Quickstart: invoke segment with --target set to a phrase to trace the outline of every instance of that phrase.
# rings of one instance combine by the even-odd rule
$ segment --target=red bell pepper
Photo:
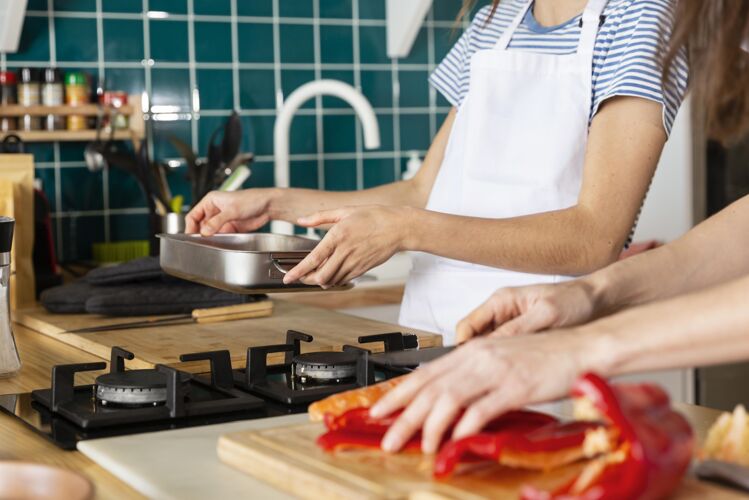
[[[356,408],[337,416],[329,414],[323,419],[328,431],[317,440],[319,446],[328,451],[355,448],[379,448],[381,440],[392,423],[396,420],[400,412],[381,419],[375,419],[369,416],[369,408]],[[542,413],[522,410],[508,412],[490,422],[485,428],[485,432],[496,432],[505,431],[513,433],[535,429],[558,422],[556,418]],[[408,450],[416,450],[420,448],[421,440],[421,434],[416,434],[404,448]]]
[[[678,486],[692,458],[693,438],[692,429],[684,418],[670,407],[669,398],[663,390],[655,386],[646,384],[639,385],[621,384],[610,386],[601,378],[593,374],[587,374],[576,382],[572,392],[572,396],[586,398],[617,432],[616,450],[591,462],[576,479],[553,492],[540,491],[530,487],[524,489],[522,497],[527,500],[571,499],[588,500],[608,499],[647,500],[665,497]]]
[[[535,469],[549,469],[583,458],[583,444],[589,431],[603,428],[603,424],[596,422],[575,422],[565,423],[553,422],[540,427],[518,425],[498,432],[490,433],[485,430],[479,434],[447,443],[442,447],[435,461],[434,472],[435,478],[445,478],[452,474],[456,467],[467,458],[472,461],[478,458],[485,460],[494,460],[506,465]]]

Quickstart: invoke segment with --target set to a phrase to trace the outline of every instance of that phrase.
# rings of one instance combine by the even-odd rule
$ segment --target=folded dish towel
[[[240,295],[172,277],[162,271],[157,258],[148,257],[115,266],[96,269],[90,272],[81,280],[75,283],[51,288],[43,292],[40,298],[42,305],[49,311],[55,313],[88,313],[115,316],[132,316],[170,314],[186,314],[197,308],[217,307],[257,301],[267,297],[263,295]]]

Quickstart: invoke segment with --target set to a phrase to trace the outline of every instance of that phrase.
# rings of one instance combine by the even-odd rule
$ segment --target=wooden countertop
[[[144,498],[140,494],[95,463],[77,451],[63,451],[30,429],[17,419],[2,413],[0,419],[0,460],[18,460],[48,464],[73,470],[87,476],[95,485],[97,498],[115,498],[119,499]],[[56,364],[74,363],[92,361],[91,355],[17,325],[13,328],[23,364],[20,373],[13,377],[0,380],[0,394],[11,394],[49,387],[51,367]],[[77,383],[90,383],[96,375],[95,371],[80,375]]]
[[[29,461],[49,464],[77,471],[87,476],[95,485],[98,498],[143,498],[140,494],[80,453],[60,450],[19,421],[5,414],[0,414],[0,459]],[[0,394],[12,394],[49,386],[51,367],[56,364],[72,363],[96,360],[95,356],[16,324],[14,330],[23,365],[21,372],[12,378],[0,379]],[[695,429],[697,435],[701,440],[719,412],[711,409],[678,403],[677,408],[683,412]],[[86,373],[78,375],[77,383],[90,383],[97,373]],[[399,292],[391,290],[382,294],[383,300],[393,300],[388,298]],[[371,302],[359,302],[359,305],[371,305]],[[356,300],[364,300],[360,295]],[[341,307],[357,307],[345,305]]]

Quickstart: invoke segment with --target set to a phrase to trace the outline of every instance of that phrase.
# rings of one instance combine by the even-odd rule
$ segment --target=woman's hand
[[[199,233],[205,236],[211,236],[216,233],[241,233],[255,231],[271,220],[268,210],[274,191],[270,189],[250,189],[242,191],[232,192],[211,191],[186,215],[186,234]]]
[[[575,326],[590,321],[596,314],[595,300],[593,287],[582,279],[551,285],[535,285],[522,287],[501,289],[496,292],[485,302],[457,324],[457,342],[462,343],[474,337],[489,334],[494,337],[506,337],[542,331],[548,329]]]
[[[565,396],[578,376],[592,368],[582,361],[595,352],[594,346],[582,344],[583,337],[572,331],[501,339],[489,337],[475,339],[452,352],[418,369],[388,393],[369,412],[375,418],[384,417],[401,408],[406,408],[385,435],[381,444],[384,450],[393,452],[399,450],[417,431],[422,430],[422,448],[425,453],[436,453],[444,434],[463,409],[465,412],[452,433],[452,437],[456,439],[477,433],[491,420],[505,412],[531,404],[549,401]]]
[[[397,252],[403,249],[405,240],[408,236],[408,231],[411,209],[407,207],[361,206],[319,212],[298,220],[298,224],[307,227],[315,227],[328,224],[334,224],[319,244],[306,258],[285,275],[283,282],[287,284],[299,281],[309,285],[318,285],[324,288],[346,283],[385,261]]]

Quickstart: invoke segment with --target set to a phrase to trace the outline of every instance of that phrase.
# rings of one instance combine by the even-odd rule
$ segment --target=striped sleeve
[[[636,0],[631,2],[621,16],[617,16],[616,26],[609,26],[607,30],[612,38],[603,61],[595,61],[594,67],[598,67],[598,74],[593,75],[595,93],[591,117],[595,115],[601,105],[605,100],[615,96],[631,96],[644,98],[663,104],[663,123],[665,131],[669,134],[681,103],[686,92],[688,81],[688,72],[686,52],[682,51],[678,56],[670,73],[664,82],[662,76],[662,61],[672,29],[674,5],[672,0]]]
[[[470,77],[470,55],[471,40],[474,30],[474,25],[481,14],[480,12],[471,24],[432,73],[429,79],[430,84],[448,100],[453,106],[458,107],[462,102],[467,92],[468,85],[465,85]]]

